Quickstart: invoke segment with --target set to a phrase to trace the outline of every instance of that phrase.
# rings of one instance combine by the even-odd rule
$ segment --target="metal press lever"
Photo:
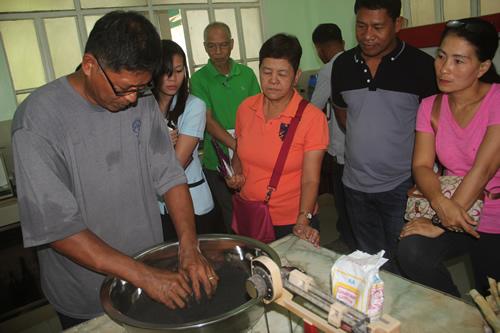
[[[309,323],[326,332],[341,332],[368,333],[398,333],[401,329],[401,323],[388,315],[383,315],[378,322],[371,323],[367,315],[339,301],[315,286],[312,278],[297,270],[289,272],[278,267],[273,261],[266,257],[259,257],[252,260],[252,276],[247,280],[246,287],[247,291],[252,298],[262,299],[266,303],[274,302],[286,308],[299,316]],[[301,297],[328,314],[328,321],[323,318],[292,301],[294,294]]]

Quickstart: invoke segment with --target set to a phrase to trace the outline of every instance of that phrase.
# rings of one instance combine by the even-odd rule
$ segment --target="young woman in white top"
[[[203,173],[200,161],[198,157],[198,150],[199,140],[203,138],[206,122],[206,105],[202,100],[189,93],[189,76],[185,53],[178,44],[170,40],[162,40],[163,63],[161,71],[155,78],[155,87],[153,91],[161,111],[171,132],[171,136],[179,161],[184,167],[195,211],[196,230],[198,234],[216,232],[216,225],[213,199],[207,182]],[[176,239],[175,230],[169,216],[164,203],[160,197],[159,201],[165,240]]]

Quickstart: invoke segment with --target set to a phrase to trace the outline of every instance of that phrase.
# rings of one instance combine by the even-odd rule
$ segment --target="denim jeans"
[[[352,229],[360,250],[372,254],[378,253],[381,250],[386,250],[385,257],[390,260],[382,267],[385,269],[396,274],[400,274],[395,261],[395,255],[399,237],[401,230],[405,223],[404,217],[407,199],[407,191],[413,187],[413,179],[410,177],[394,189],[386,192],[368,193],[355,190],[345,186],[346,206]]]
[[[412,280],[438,290],[460,297],[460,293],[453,281],[450,273],[444,265],[443,261],[469,253],[472,265],[476,289],[483,295],[487,292],[489,285],[487,279],[487,275],[500,282],[500,234],[490,234],[479,232],[481,239],[477,239],[465,233],[446,232],[436,238],[430,238],[419,235],[412,235],[402,238],[398,246],[397,259],[404,274]]]

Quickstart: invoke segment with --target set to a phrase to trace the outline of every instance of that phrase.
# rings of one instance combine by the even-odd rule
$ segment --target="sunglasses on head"
[[[455,29],[462,28],[469,32],[479,34],[483,32],[484,30],[482,26],[474,24],[475,23],[467,23],[457,20],[451,20],[445,23],[445,28],[453,28]]]

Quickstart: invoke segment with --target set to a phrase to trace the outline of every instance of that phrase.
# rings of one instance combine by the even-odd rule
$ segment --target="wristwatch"
[[[437,214],[434,214],[431,219],[431,221],[433,225],[442,229],[449,232],[450,230],[443,225]]]
[[[311,220],[312,218],[312,214],[309,212],[300,212],[299,215],[305,215],[308,220]]]
[[[438,226],[442,225],[441,224],[441,222],[437,214],[434,214],[431,219],[433,225]]]

